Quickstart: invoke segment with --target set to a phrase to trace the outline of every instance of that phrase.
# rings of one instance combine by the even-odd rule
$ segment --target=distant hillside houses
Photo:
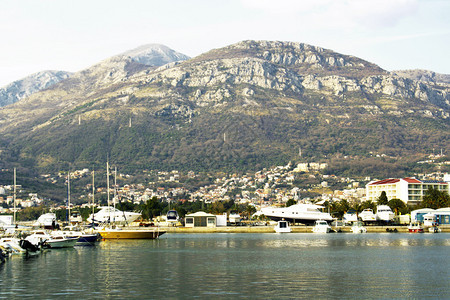
[[[394,198],[402,200],[406,205],[413,205],[417,204],[423,200],[423,197],[429,188],[434,188],[440,191],[444,191],[450,194],[450,186],[449,181],[427,180],[420,180],[413,177],[406,178],[397,179],[393,178],[369,182],[366,186],[366,200],[376,201],[384,190],[389,201]]]
[[[294,172],[306,172],[304,173],[311,172],[315,172],[323,170],[327,168],[329,164],[325,163],[318,163],[312,162],[310,163],[299,163],[295,169],[294,168]]]

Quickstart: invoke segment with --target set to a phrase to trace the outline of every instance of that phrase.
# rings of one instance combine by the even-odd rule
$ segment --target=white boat
[[[90,223],[114,223],[118,224],[127,223],[131,223],[140,217],[141,215],[140,213],[125,211],[121,211],[113,207],[109,206],[100,207],[100,211],[94,214],[91,214],[87,220]]]
[[[175,210],[169,210],[166,215],[166,221],[170,224],[176,224],[179,220],[179,216],[177,211]]]
[[[376,221],[376,216],[373,212],[373,210],[368,208],[369,209],[365,209],[359,214],[359,218],[364,222],[371,222]]]
[[[46,228],[47,229],[52,229],[56,228],[57,223],[56,220],[56,214],[54,213],[46,213],[42,215],[38,218],[38,219],[33,225],[33,226]]]
[[[323,206],[312,204],[296,204],[288,207],[276,208],[278,207],[265,207],[255,214],[254,216],[264,215],[269,218],[275,221],[283,220],[283,219],[292,223],[314,224],[315,221],[319,220],[332,221],[333,219],[329,213],[324,213],[318,210],[324,208]]]
[[[71,238],[66,237],[62,235],[57,236],[53,236],[42,230],[38,230],[33,232],[30,236],[26,237],[25,239],[34,245],[39,247],[42,246],[52,248],[66,248],[73,247],[77,241],[77,239]]]
[[[428,228],[429,233],[440,233],[441,231],[441,229],[437,226],[433,226]]]
[[[418,222],[412,222],[408,227],[408,231],[411,233],[423,233],[424,231],[424,229],[422,225]]]
[[[5,238],[0,238],[0,248],[5,252],[11,254],[21,254],[27,252],[20,245],[20,239],[12,237],[3,237]]]
[[[378,205],[377,208],[376,217],[377,221],[387,222],[391,222],[394,218],[395,215],[391,208],[387,205]]]
[[[350,210],[344,214],[343,217],[343,221],[347,224],[351,224],[358,221],[358,217],[357,214],[355,210]]]
[[[325,220],[319,220],[315,221],[315,224],[312,230],[315,233],[327,233],[331,232],[332,229],[331,228]]]
[[[50,248],[70,248],[74,247],[78,239],[79,238],[71,238],[64,236],[54,236],[49,239],[45,241],[44,245],[48,246]]]
[[[64,236],[64,237],[77,240],[76,241],[75,246],[93,245],[100,240],[100,236],[98,233],[94,232],[86,232],[83,230],[67,230],[67,227],[65,230],[59,231],[53,231],[51,234],[52,237]]]
[[[290,227],[289,226],[289,222],[288,222],[284,220],[279,220],[281,221],[278,221],[276,226],[274,228],[275,232],[280,233],[290,233],[292,231]]]
[[[364,227],[362,222],[359,221],[355,221],[357,222],[354,222],[351,228],[352,233],[366,233],[367,231],[368,230]]]
[[[234,211],[231,211],[228,217],[230,224],[237,224],[241,222],[241,218],[240,214]]]

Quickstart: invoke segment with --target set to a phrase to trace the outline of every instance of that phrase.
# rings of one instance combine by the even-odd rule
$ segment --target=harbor
[[[45,250],[39,255],[30,257],[16,256],[0,266],[0,299],[13,299],[27,297],[52,298],[149,298],[158,299],[165,298],[178,299],[195,297],[240,298],[278,299],[309,298],[450,298],[447,275],[449,263],[448,248],[450,241],[448,234],[371,233],[363,234],[321,234],[299,233],[282,234],[250,233],[206,233],[200,234],[168,233],[155,240],[109,240],[98,242],[96,246]],[[428,266],[434,270],[429,273]]]

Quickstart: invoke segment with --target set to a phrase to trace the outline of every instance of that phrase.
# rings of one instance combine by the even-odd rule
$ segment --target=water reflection
[[[288,298],[303,297],[326,298],[336,297],[355,298],[412,298],[427,297],[448,298],[448,251],[449,239],[447,234],[425,235],[397,234],[330,234],[326,235],[304,234],[167,234],[157,240],[139,241],[103,241],[96,247],[87,247],[64,250],[53,250],[29,259],[16,257],[0,267],[0,299],[23,296],[45,298],[77,298],[81,294],[87,298],[139,297],[164,298],[211,297],[228,298],[234,297],[255,298]]]

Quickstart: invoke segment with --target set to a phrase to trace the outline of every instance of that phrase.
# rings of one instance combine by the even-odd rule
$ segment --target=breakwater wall
[[[274,233],[275,231],[273,226],[227,226],[225,227],[196,227],[192,228],[186,227],[159,227],[159,230],[164,231],[168,233]],[[408,232],[408,226],[366,226],[367,232],[370,233],[395,232],[404,233]],[[295,233],[312,233],[313,226],[291,226],[292,232]],[[333,230],[338,231],[340,229],[341,232],[351,232],[351,226],[343,226],[345,227],[333,228]],[[450,226],[440,226],[442,232],[450,232]],[[428,232],[428,229],[425,230]]]

